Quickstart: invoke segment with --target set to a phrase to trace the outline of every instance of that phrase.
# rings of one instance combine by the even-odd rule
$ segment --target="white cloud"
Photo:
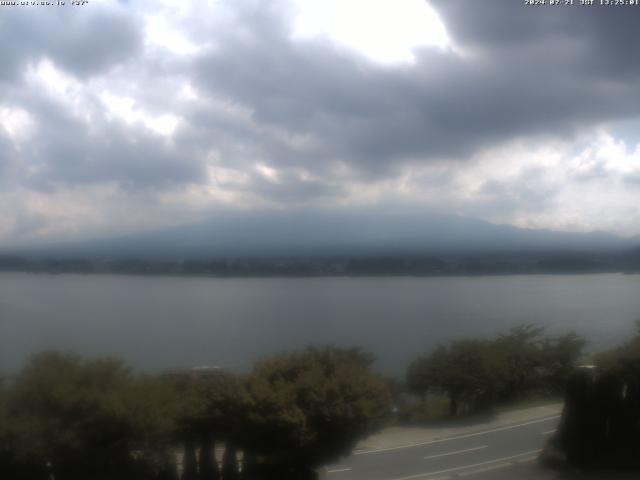
[[[33,37],[23,63],[8,55],[17,74],[0,91],[0,193],[0,239],[77,237],[156,228],[194,219],[215,207],[318,205],[337,208],[356,205],[409,204],[523,226],[579,230],[604,229],[639,235],[640,229],[640,149],[635,128],[624,138],[603,123],[634,114],[634,80],[625,84],[626,77],[591,80],[588,74],[570,75],[576,57],[562,58],[563,48],[539,58],[532,54],[543,48],[488,41],[473,59],[441,54],[461,39],[452,37],[427,2],[420,0],[283,0],[266,4],[259,0],[139,1],[106,8],[105,13],[118,13],[111,37],[100,45],[102,62],[92,62],[91,49],[65,49],[100,23],[100,10],[95,21],[74,26],[77,31],[59,50],[45,48],[46,35]],[[115,56],[108,46],[121,30],[123,17],[133,39],[145,38],[144,44],[124,42]],[[535,75],[555,71],[563,80],[551,89]],[[44,15],[28,31],[47,31]],[[475,36],[501,33],[479,28]],[[577,123],[584,135],[571,136]],[[493,47],[506,55],[492,57]],[[473,51],[472,40],[460,44]]]
[[[58,67],[49,58],[43,58],[28,68],[25,77],[27,88],[37,91],[39,94],[46,93],[49,97],[59,103],[64,105],[67,110],[73,113],[76,117],[81,118],[88,122],[91,120],[90,113],[90,109],[87,104],[87,100],[90,95],[90,85],[79,81],[75,78]]]
[[[182,118],[170,113],[165,113],[158,115],[154,115],[139,106],[134,98],[121,96],[108,92],[101,93],[101,99],[107,111],[114,117],[128,124],[140,123],[150,130],[159,135],[167,137],[171,137]]]
[[[325,36],[340,44],[357,51],[372,59],[382,63],[413,62],[415,58],[413,52],[415,48],[423,46],[432,46],[444,49],[450,44],[444,25],[430,6],[423,0],[293,0],[299,10],[292,38],[302,39]]]
[[[192,55],[204,48],[195,44],[173,24],[170,17],[163,17],[156,15],[146,17],[145,37],[147,46],[157,46],[165,48],[174,54],[181,55]]]
[[[20,107],[16,107],[8,105],[0,105],[0,126],[14,141],[18,145],[28,139],[36,133],[36,124],[31,114],[26,110]]]
[[[518,140],[481,151],[469,161],[462,163],[410,168],[406,171],[411,180],[403,193],[404,200],[421,202],[450,212],[483,218],[498,223],[508,223],[529,228],[546,228],[575,231],[607,230],[626,235],[640,235],[640,144],[630,145],[604,129],[597,129],[571,141],[537,139]],[[392,185],[387,193],[403,191],[399,185]]]
[[[190,101],[194,101],[200,99],[197,93],[193,87],[190,82],[185,82],[182,86],[179,93],[179,97],[183,100]]]
[[[274,183],[278,183],[279,179],[279,174],[277,170],[263,163],[259,163],[254,166],[256,171],[264,177],[267,181]]]

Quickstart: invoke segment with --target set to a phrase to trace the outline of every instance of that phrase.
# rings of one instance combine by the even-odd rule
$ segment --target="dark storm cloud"
[[[197,181],[205,171],[194,163],[213,147],[221,152],[223,164],[242,169],[260,160],[282,171],[302,166],[317,175],[331,177],[331,166],[340,161],[368,178],[387,177],[407,162],[430,162],[467,158],[479,149],[519,136],[546,135],[569,137],[601,121],[640,113],[640,97],[635,92],[637,58],[633,48],[622,48],[633,36],[640,9],[560,8],[524,8],[520,1],[433,1],[461,55],[428,47],[417,51],[415,65],[380,65],[331,45],[325,40],[292,40],[293,17],[287,3],[242,1],[223,3],[228,13],[219,20],[198,19],[190,33],[198,43],[213,39],[216,46],[193,60],[173,62],[147,56],[142,68],[131,68],[137,99],[153,106],[174,93],[154,86],[151,71],[157,76],[183,75],[208,94],[250,111],[250,125],[202,105],[180,113],[187,117],[172,149],[141,132],[133,133],[136,142],[126,141],[132,135],[107,122],[98,123],[101,134],[88,137],[76,120],[34,111],[48,124],[60,125],[38,144],[39,182],[66,180],[75,182],[120,181],[135,184],[156,183],[171,178],[174,183]],[[138,53],[142,42],[140,19],[124,10],[96,8],[87,13],[63,10],[43,13],[14,9],[0,19],[3,45],[11,38],[22,38],[15,49],[2,49],[3,60],[16,71],[28,61],[47,55],[58,66],[80,77],[97,73]],[[301,149],[281,138],[294,135],[313,138],[312,145]],[[279,188],[294,188],[275,196],[291,197],[300,186],[286,181]],[[256,183],[255,188],[265,195],[272,190]],[[284,135],[273,134],[273,127]]]
[[[605,122],[632,118],[640,115],[640,61],[635,44],[640,8],[560,7],[527,8],[518,0],[433,0],[452,41],[452,49],[416,48],[414,64],[380,64],[324,38],[292,39],[294,14],[288,1],[221,0],[188,12],[147,1],[102,3],[83,9],[3,9],[0,22],[0,107],[25,109],[39,130],[26,141],[18,142],[0,126],[0,194],[14,187],[48,193],[84,185],[115,184],[125,192],[141,190],[160,194],[196,184],[216,187],[232,199],[258,198],[285,205],[344,202],[362,186],[376,186],[378,181],[399,180],[408,172],[420,178],[422,165],[439,171],[435,187],[447,190],[474,155],[488,148],[499,148],[513,140],[571,140]],[[491,212],[552,210],[563,186],[525,169],[512,179],[494,178],[495,168],[466,190],[488,204],[482,214],[491,218]],[[145,37],[145,22],[154,15],[162,17],[158,28],[177,26],[198,52],[182,56]],[[49,93],[31,73],[44,59],[74,79],[77,92]],[[173,136],[154,133],[145,121],[168,113],[181,119]],[[588,171],[584,168],[567,179],[577,184],[609,175],[605,165]],[[110,111],[109,95],[132,102],[130,113]],[[178,94],[186,83],[193,86],[196,98],[187,101]],[[260,165],[274,170],[272,176],[260,171]],[[26,221],[24,231],[39,222]],[[412,195],[421,190],[414,182]]]
[[[432,0],[431,3],[445,20],[448,31],[459,43],[473,48],[491,50],[493,56],[504,55],[508,58],[514,56],[524,48],[541,45],[549,56],[563,51],[566,46],[572,46],[571,55],[564,58],[564,63],[572,67],[576,76],[587,72],[607,78],[614,82],[623,79],[626,74],[639,74],[640,60],[633,47],[637,39],[637,28],[640,12],[636,6],[579,6],[579,0],[575,0],[573,7],[525,7],[522,3],[505,0],[491,0],[480,2],[469,0],[452,1],[442,0]],[[553,77],[553,70],[543,72]]]
[[[533,9],[514,1],[482,2],[461,0],[457,2],[434,2],[454,42],[463,49],[460,55],[427,48],[418,51],[416,65],[395,67],[377,65],[335,49],[321,41],[290,41],[291,27],[280,13],[263,9],[254,3],[240,3],[235,22],[223,31],[217,48],[201,58],[196,67],[197,83],[212,94],[224,96],[251,109],[256,122],[318,137],[320,141],[314,155],[306,157],[316,165],[336,159],[352,164],[364,174],[385,175],[407,160],[433,161],[468,157],[479,148],[520,136],[550,135],[568,138],[604,120],[634,116],[640,112],[640,98],[636,92],[638,58],[632,45],[640,9],[622,10],[572,7]],[[265,144],[265,156],[286,165],[290,161],[305,162],[305,158],[272,153]]]
[[[3,7],[0,17],[0,62],[3,66],[0,72],[0,80],[18,81],[23,69],[30,63],[36,62],[43,57],[51,58],[58,66],[81,78],[100,73],[109,67],[125,60],[136,54],[142,46],[142,36],[140,26],[131,14],[103,5],[92,5],[91,8],[76,8],[70,7],[42,8],[25,6]]]

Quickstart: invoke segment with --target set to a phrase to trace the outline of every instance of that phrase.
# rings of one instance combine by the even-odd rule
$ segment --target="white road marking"
[[[504,463],[505,461],[512,460],[516,458],[539,453],[542,450],[534,450],[510,456],[472,464],[431,472],[395,478],[391,480],[409,480],[422,478],[463,470],[479,467],[491,464],[500,464],[507,467],[510,463]],[[470,472],[466,474],[472,473]]]
[[[416,447],[428,445],[450,441],[478,436],[490,433],[507,430],[544,422],[554,419],[560,418],[560,415],[556,415],[519,424],[500,427],[484,431],[467,434],[441,439],[422,442],[400,446],[354,452],[353,455],[361,455],[384,452]]]
[[[515,464],[523,464],[534,460],[538,457],[535,455],[533,456],[527,457],[511,462],[504,462],[480,468],[476,469],[466,472],[462,472],[454,476],[458,477],[464,477],[492,471],[511,466]],[[434,478],[429,480],[435,480]]]
[[[482,445],[484,446],[480,446],[451,452],[433,455],[423,457],[425,458],[423,459],[430,459],[448,456],[463,453],[480,450],[483,449],[488,448],[488,445]]]
[[[552,429],[554,430],[550,430],[542,432],[542,435],[548,435],[556,432],[556,429]]]
[[[327,470],[327,473],[337,473],[351,471],[351,468],[342,468],[340,469],[335,469]]]

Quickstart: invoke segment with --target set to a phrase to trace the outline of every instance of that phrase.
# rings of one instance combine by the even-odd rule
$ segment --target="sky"
[[[356,208],[420,209],[524,227],[576,231],[602,230],[630,236],[640,234],[640,56],[636,53],[640,7],[557,6],[528,7],[516,0],[102,0],[92,0],[83,6],[0,5],[0,246],[113,236],[193,224],[221,213],[322,209],[327,212]]]

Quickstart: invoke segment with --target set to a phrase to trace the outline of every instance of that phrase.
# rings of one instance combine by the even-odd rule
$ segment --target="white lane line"
[[[509,463],[504,463],[504,462],[528,455],[537,454],[541,452],[541,449],[530,451],[514,455],[468,465],[467,465],[436,471],[395,478],[391,480],[409,480],[423,478],[463,470],[498,463],[508,467]]]
[[[327,470],[327,473],[337,473],[351,471],[351,468],[342,468],[340,469],[333,469]]]
[[[476,475],[482,473],[488,472],[515,465],[519,465],[536,460],[537,454],[532,456],[526,457],[510,462],[503,462],[491,465],[465,472],[462,472],[454,475],[457,477],[464,477],[472,475]],[[435,480],[434,478],[429,480]]]
[[[458,454],[463,453],[480,450],[483,449],[488,448],[488,445],[482,445],[484,446],[480,446],[451,452],[433,455],[423,457],[425,458],[423,459],[430,459],[443,457]]]
[[[493,464],[472,470],[463,472],[431,477],[427,480],[451,480],[456,478],[469,476],[497,470],[515,465],[520,465],[531,462],[537,459],[537,454],[532,456],[525,457],[509,462],[502,462]]]
[[[552,434],[556,432],[556,429],[551,429],[553,430],[550,430],[542,432],[542,435],[547,435]]]
[[[461,439],[469,438],[495,432],[507,430],[544,422],[554,419],[560,418],[560,415],[556,415],[519,424],[500,427],[484,431],[467,434],[440,439],[416,443],[400,446],[354,452],[353,455],[361,455],[377,453],[391,451],[428,445]]]

